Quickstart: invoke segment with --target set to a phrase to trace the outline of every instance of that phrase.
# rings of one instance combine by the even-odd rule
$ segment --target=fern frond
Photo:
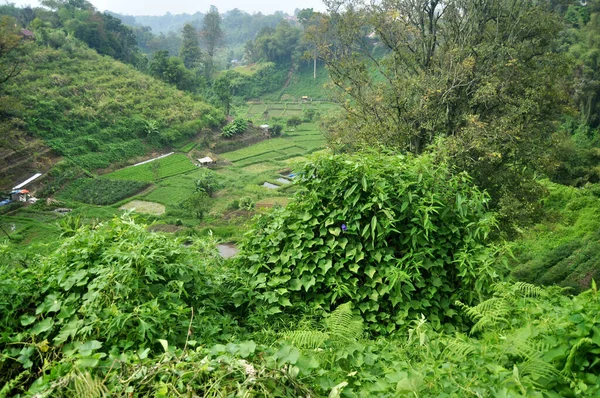
[[[476,351],[478,351],[477,347],[471,343],[458,339],[454,339],[449,342],[446,346],[444,352],[445,356],[453,358],[453,360],[460,361],[464,359],[468,356],[472,354]]]
[[[584,345],[592,345],[595,343],[589,338],[581,338],[581,339],[577,341],[577,342],[571,349],[564,368],[563,371],[564,373],[570,372],[573,365],[575,361],[577,353]]]
[[[96,379],[88,372],[83,373],[79,371],[75,371],[72,377],[73,387],[75,396],[79,398],[103,398],[109,396],[109,392],[102,380]]]
[[[363,320],[360,318],[355,316],[352,311],[352,303],[346,303],[338,306],[325,321],[329,334],[333,337],[340,338],[347,341],[359,339],[363,334]]]
[[[521,378],[528,378],[534,384],[539,386],[538,380],[541,378],[551,380],[557,377],[562,377],[559,371],[553,366],[549,363],[545,361],[540,358],[532,358],[522,363],[520,367],[521,373]]]
[[[542,287],[534,285],[529,283],[523,282],[515,282],[514,285],[514,290],[520,294],[525,297],[542,297],[546,295],[545,291]]]
[[[503,324],[510,324],[507,318],[511,311],[512,307],[511,302],[503,298],[493,297],[477,305],[478,306],[471,307],[464,305],[461,306],[464,310],[467,316],[477,323],[472,328],[471,333],[475,333],[481,331]]]
[[[313,330],[299,330],[286,332],[281,333],[282,339],[289,342],[298,348],[314,349],[322,347],[325,341],[329,339],[329,334],[321,331]]]

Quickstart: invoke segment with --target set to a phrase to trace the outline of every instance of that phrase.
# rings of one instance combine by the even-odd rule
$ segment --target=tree
[[[192,195],[182,202],[181,207],[185,210],[192,212],[198,220],[202,220],[211,207],[210,202],[210,198],[205,192],[201,191],[196,191]]]
[[[18,75],[21,71],[22,56],[26,49],[26,45],[13,17],[3,16],[0,19],[0,87],[10,79]]]
[[[214,55],[216,50],[220,44],[223,37],[224,37],[224,33],[221,27],[222,20],[217,8],[215,6],[211,6],[203,21],[202,27],[200,31],[200,36],[205,46],[207,55],[205,66],[205,73],[208,80],[214,71]]]
[[[186,68],[191,69],[197,68],[200,64],[202,59],[202,53],[199,44],[199,39],[198,34],[195,28],[190,24],[186,24],[183,29],[182,34],[183,38],[183,42],[179,52],[179,56],[183,61]]]
[[[181,90],[194,91],[198,86],[198,80],[195,74],[191,71],[185,68],[182,60],[177,57],[169,57],[168,50],[160,50],[155,53],[152,61],[150,64],[150,71],[152,75],[163,81],[174,85]]]
[[[213,171],[208,169],[202,169],[198,178],[195,182],[196,192],[202,192],[206,194],[210,197],[212,197],[216,191],[222,187],[222,185],[218,178],[217,174]]]
[[[213,86],[213,91],[221,103],[225,111],[225,115],[229,115],[232,97],[232,93],[231,80],[228,71],[220,76],[214,81]]]
[[[286,123],[287,127],[294,129],[301,124],[302,124],[302,120],[301,118],[297,116],[292,116],[294,117],[289,118]]]
[[[538,3],[485,0],[451,0],[447,2],[436,0],[398,0],[364,5],[349,1],[329,1],[330,14],[312,27],[307,33],[329,69],[333,84],[339,88],[339,98],[346,111],[343,120],[331,137],[351,143],[382,142],[407,152],[422,153],[441,138],[448,161],[473,175],[477,184],[492,194],[493,206],[498,207],[506,193],[511,193],[512,199],[528,197],[535,190],[515,185],[524,179],[530,181],[548,147],[555,117],[560,114],[564,96],[557,83],[566,66],[561,56],[552,53],[553,41],[561,27],[560,22]]]

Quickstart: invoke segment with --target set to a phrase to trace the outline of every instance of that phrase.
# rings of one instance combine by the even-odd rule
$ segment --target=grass
[[[167,157],[148,163],[137,166],[131,166],[103,176],[106,178],[118,180],[130,180],[144,182],[151,182],[161,180],[165,178],[184,173],[197,169],[188,157],[182,154],[174,154]]]
[[[144,196],[144,199],[152,202],[157,202],[168,206],[172,206],[176,207],[184,200],[191,195],[194,191],[193,187],[185,186],[159,186],[151,192]]]

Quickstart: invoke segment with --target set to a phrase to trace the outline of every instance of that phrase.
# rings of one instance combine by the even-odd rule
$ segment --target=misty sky
[[[325,7],[320,0],[289,0],[285,1],[277,0],[256,0],[252,1],[236,0],[132,0],[124,1],[122,0],[88,0],[100,11],[104,11],[108,10],[122,14],[135,15],[162,15],[168,12],[175,14],[185,13],[192,14],[198,11],[202,12],[206,12],[212,4],[216,5],[221,13],[236,8],[251,13],[260,11],[265,14],[271,14],[276,11],[284,11],[291,15],[296,8],[312,8],[316,11],[324,11]],[[34,0],[15,0],[4,2],[14,3],[18,6],[30,5],[33,7],[39,6],[39,2]]]

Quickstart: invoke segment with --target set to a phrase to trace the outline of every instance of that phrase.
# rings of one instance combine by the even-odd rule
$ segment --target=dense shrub
[[[277,137],[281,135],[283,128],[283,126],[278,124],[274,124],[270,129],[269,132],[271,137]]]
[[[7,287],[0,287],[3,301],[27,304],[20,307],[0,305],[1,319],[14,319],[11,330],[3,324],[2,335],[10,331],[18,344],[0,345],[5,354],[0,362],[0,373],[3,378],[9,376],[18,364],[26,368],[42,366],[43,360],[70,354],[80,366],[94,367],[110,350],[149,349],[146,353],[160,347],[157,338],[184,345],[189,338],[189,331],[193,329],[196,338],[222,337],[222,325],[227,324],[213,318],[221,318],[222,302],[219,303],[218,283],[224,272],[219,268],[220,258],[213,241],[186,238],[186,248],[182,239],[148,232],[145,225],[137,224],[126,216],[106,223],[81,228],[71,237],[66,239],[58,250],[21,272],[21,283],[32,288],[22,289],[29,294],[28,298],[14,285],[19,278],[13,277]],[[37,342],[45,342],[41,352],[36,349]]]
[[[232,122],[224,127],[221,135],[226,138],[231,138],[236,135],[243,134],[247,130],[248,126],[248,121],[243,118],[237,118]]]
[[[466,174],[453,175],[444,165],[435,165],[429,157],[417,158],[378,154],[353,156],[324,155],[307,164],[300,174],[300,191],[292,203],[257,220],[242,246],[238,266],[249,271],[251,299],[267,305],[267,314],[275,314],[284,310],[299,311],[305,306],[317,310],[329,310],[347,300],[353,301],[371,329],[377,332],[391,332],[422,312],[436,325],[458,319],[454,302],[459,299],[469,304],[476,300],[498,274],[494,266],[491,251],[483,246],[495,220],[484,208],[488,197],[473,186]]]

